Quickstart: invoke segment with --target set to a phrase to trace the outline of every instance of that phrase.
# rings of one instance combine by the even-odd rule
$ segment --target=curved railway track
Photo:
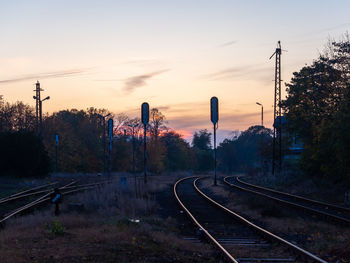
[[[304,197],[298,196],[283,192],[278,191],[255,185],[243,181],[238,177],[233,176],[229,176],[224,178],[224,183],[230,186],[243,191],[248,192],[252,194],[261,196],[278,202],[284,205],[287,205],[295,208],[304,210],[305,211],[334,221],[349,225],[350,223],[350,209],[343,207],[327,203],[309,199]]]
[[[197,227],[200,234],[211,242],[228,262],[304,262],[309,261],[326,263],[326,261],[271,233],[252,223],[236,213],[226,208],[203,193],[196,184],[201,178],[194,176],[183,178],[176,182],[173,189],[176,200]]]

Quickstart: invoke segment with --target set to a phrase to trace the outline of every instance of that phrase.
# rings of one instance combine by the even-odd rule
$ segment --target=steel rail
[[[10,198],[9,198],[5,200],[0,200],[0,204],[2,204],[13,201],[27,197],[41,194],[46,193],[52,191],[52,189],[50,189],[46,190],[39,191],[32,193],[24,194]]]
[[[276,190],[260,186],[255,185],[241,180],[240,177],[236,177],[238,182],[240,182],[240,183],[251,187],[259,190],[263,190],[269,192],[278,194],[284,196],[294,198],[294,199],[307,202],[311,204],[320,205],[326,207],[331,208],[338,211],[350,213],[350,209],[346,207],[341,206],[320,201],[311,199],[304,197]]]
[[[311,212],[317,215],[321,215],[338,221],[342,223],[350,224],[350,220],[346,218],[342,217],[326,212],[322,211],[309,207],[305,206],[292,202],[278,198],[256,191],[245,188],[231,183],[227,181],[227,178],[231,178],[235,176],[228,176],[223,179],[223,182],[232,187],[234,187],[243,191],[244,191],[258,195],[274,200],[283,204],[298,208],[299,209],[303,209],[303,210]]]
[[[29,192],[44,188],[50,186],[57,184],[59,182],[55,182],[48,184],[39,186],[29,189],[19,192],[16,193],[6,197],[2,198],[0,198],[0,203],[1,203],[5,200],[21,195],[25,194]]]
[[[7,200],[0,200],[0,204],[1,204],[12,201],[20,199],[31,196],[38,195],[44,193],[46,193],[52,191],[52,189],[48,189],[48,190],[37,191],[37,192],[25,194],[21,195],[6,199]],[[81,187],[85,187],[89,186],[98,185],[111,182],[110,180],[105,180],[105,181],[94,183],[79,185],[73,186],[69,186],[64,189],[69,189]]]
[[[0,225],[3,225],[4,222],[13,216],[26,210],[45,202],[49,201],[50,198],[47,196],[52,193],[49,193],[30,203],[17,209],[12,211],[11,213],[6,215],[5,217],[0,220]],[[97,187],[98,187],[99,184],[95,184],[95,185],[80,187],[80,188],[68,191],[62,193],[62,195],[66,195],[74,193],[85,190],[93,189]],[[69,185],[76,182],[72,182],[65,186],[60,188],[62,190],[66,190],[70,188]]]
[[[86,184],[79,185],[66,187],[65,189],[69,189],[81,187],[85,187],[90,186],[99,185],[107,183],[111,183],[113,181],[111,180],[106,180],[104,181],[98,182]]]
[[[177,185],[183,181],[193,178],[197,178],[199,176],[189,176],[191,177],[186,177],[179,180],[174,184],[173,191],[176,199],[182,208],[196,225],[200,228],[207,237],[214,245],[214,246],[220,250],[220,251],[225,257],[227,259],[231,262],[238,263],[238,262],[212,235],[201,225],[191,213],[185,206],[180,199],[177,193]]]
[[[254,230],[270,239],[274,240],[281,244],[285,245],[302,255],[317,262],[323,263],[327,263],[328,262],[311,253],[303,249],[284,239],[258,226],[251,222],[245,218],[217,202],[202,192],[197,185],[197,181],[204,178],[197,178],[193,183],[193,185],[197,192],[203,197],[210,202],[223,210],[234,217],[236,219],[250,227]]]
[[[28,209],[37,205],[44,202],[49,200],[49,198],[48,196],[54,192],[52,191],[48,193],[33,201],[23,206],[12,211],[8,214],[5,215],[0,221],[0,225],[13,216]],[[64,186],[59,188],[60,190],[64,190],[67,187],[71,185],[76,183],[76,181],[73,181]]]

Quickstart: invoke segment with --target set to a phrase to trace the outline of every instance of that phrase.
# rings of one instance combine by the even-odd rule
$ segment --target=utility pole
[[[132,172],[134,175],[135,193],[136,199],[137,197],[137,180],[135,170],[135,128],[140,124],[132,122],[134,123],[128,124],[126,125],[132,129]]]
[[[55,153],[56,151],[55,160],[55,169],[57,174],[58,171],[58,152],[59,140],[59,136],[56,132],[55,137]]]
[[[257,102],[255,103],[260,106],[261,106],[261,126],[263,126],[263,105],[261,103]]]
[[[41,91],[43,91],[44,90],[40,88],[40,84],[38,80],[36,84],[36,89],[34,90],[36,93],[36,95],[32,97],[36,100],[36,131],[39,135],[41,139],[42,137],[42,129],[43,131],[42,122],[42,102],[50,99],[50,96],[48,96],[42,100],[41,99]]]
[[[135,130],[135,126],[132,126],[132,171],[134,175],[135,173],[135,133],[134,128]]]
[[[273,129],[273,151],[272,170],[272,174],[275,175],[276,167],[276,163],[278,160],[278,168],[280,172],[282,165],[282,123],[281,100],[281,55],[282,51],[280,41],[278,41],[277,47],[270,59],[275,55],[275,79],[274,102],[274,117],[273,122],[274,120]]]
[[[126,125],[132,129],[132,171],[134,175],[135,173],[135,128],[140,124],[134,123]]]
[[[41,97],[40,92],[43,91],[40,87],[40,84],[38,80],[36,84],[36,89],[34,90],[36,95],[32,97],[36,100],[36,131],[39,135],[40,125],[39,119],[40,105],[40,101]]]
[[[103,157],[103,175],[107,174],[106,173],[106,131],[105,118],[111,115],[109,112],[108,114],[104,116],[100,114],[97,115],[102,119],[103,123],[102,122],[103,130],[103,152],[104,150]]]
[[[108,175],[110,178],[111,174],[111,161],[112,163],[111,156],[112,152],[113,138],[113,120],[112,118],[108,120],[108,129],[109,143],[109,147],[108,164]]]

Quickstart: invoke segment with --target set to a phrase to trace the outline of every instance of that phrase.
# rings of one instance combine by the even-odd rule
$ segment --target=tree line
[[[0,109],[0,173],[5,175],[28,176],[43,176],[50,172],[75,172],[98,173],[103,171],[104,146],[103,132],[107,132],[102,122],[107,121],[102,117],[107,115],[114,120],[112,157],[111,166],[113,172],[132,171],[140,172],[143,168],[143,128],[139,118],[131,118],[124,114],[114,115],[106,109],[89,108],[85,110],[63,110],[43,116],[43,124],[42,139],[38,135],[34,108],[21,102],[12,103],[4,102],[1,98]],[[160,173],[168,171],[184,171],[189,170],[200,172],[205,172],[213,169],[213,151],[211,143],[212,135],[208,130],[200,130],[194,133],[191,144],[185,140],[182,135],[169,128],[165,117],[156,107],[150,110],[150,122],[147,131],[148,170],[153,173]],[[237,138],[227,139],[218,146],[218,168],[226,172],[231,172],[244,169],[252,164],[257,165],[258,153],[270,138],[271,131],[261,126],[255,126],[242,133]],[[56,165],[56,145],[55,134],[59,135],[57,166]],[[108,153],[108,137],[105,143]],[[247,149],[254,154],[249,155]],[[134,167],[133,164],[133,150],[134,152]]]

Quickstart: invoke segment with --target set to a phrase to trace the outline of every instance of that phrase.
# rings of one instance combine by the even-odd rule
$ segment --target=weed
[[[47,232],[56,236],[63,235],[65,234],[65,228],[63,227],[62,223],[57,220],[55,221],[54,222],[50,224],[46,224],[46,230],[49,231]]]

